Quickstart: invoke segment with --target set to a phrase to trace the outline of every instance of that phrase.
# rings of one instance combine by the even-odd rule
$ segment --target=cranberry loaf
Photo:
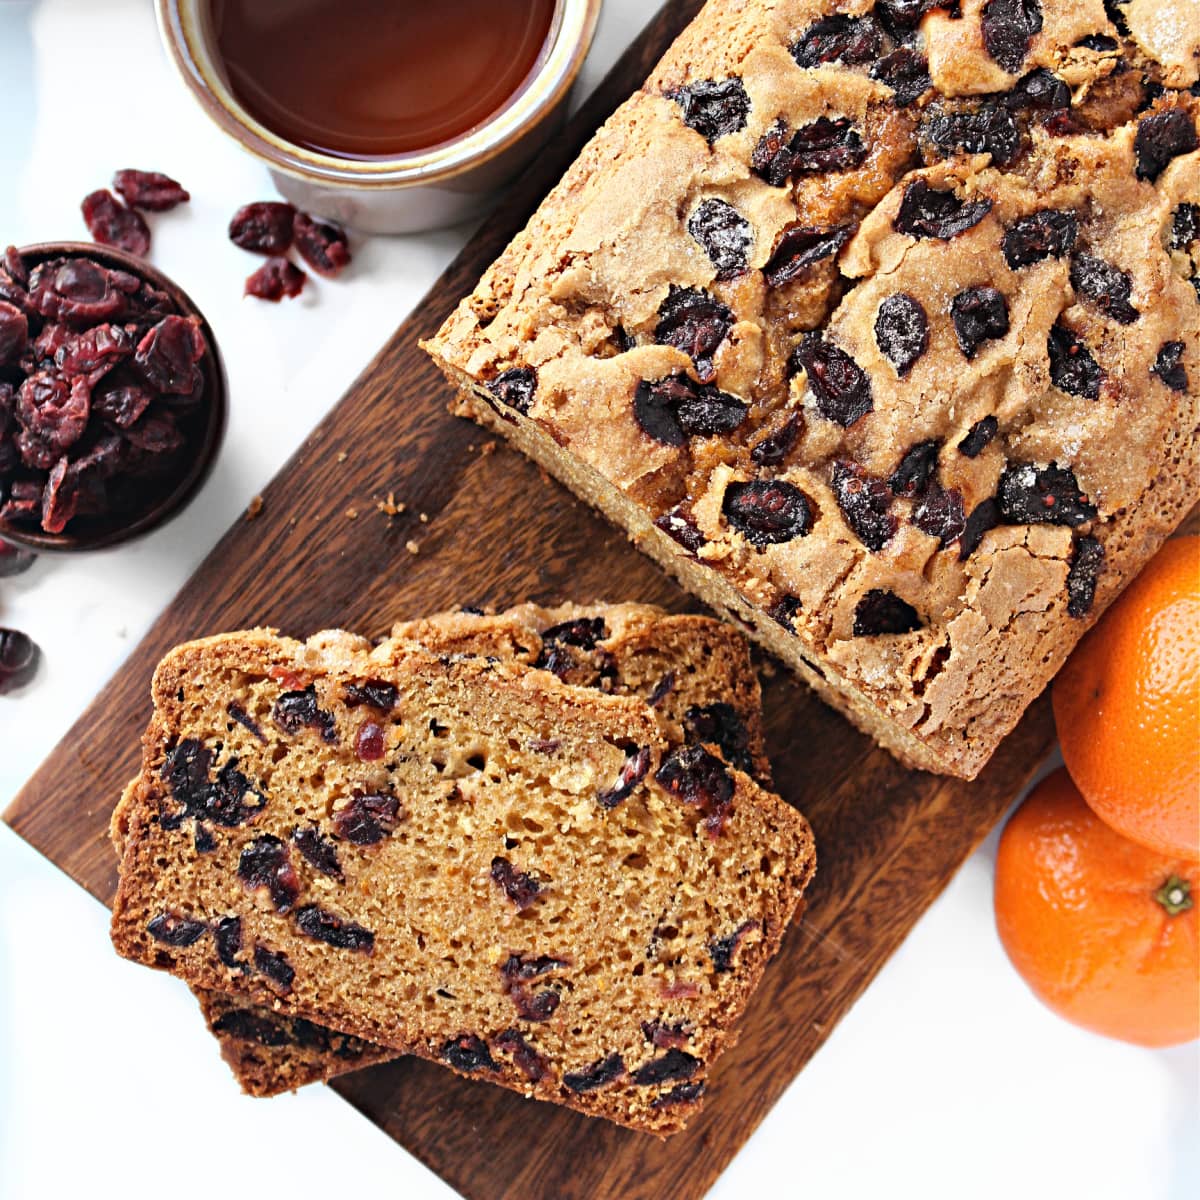
[[[626,604],[544,608],[526,604],[502,614],[452,613],[394,626],[391,638],[415,642],[431,651],[490,656],[550,670],[563,680],[608,691],[641,695],[655,712],[669,746],[695,741],[764,782],[769,782],[769,765],[763,750],[760,691],[743,638],[729,626],[702,617],[671,615],[651,606]],[[234,997],[196,989],[205,1020],[220,1043],[222,1054],[248,1095],[270,1096],[393,1057],[393,1052],[300,1018],[288,1019]],[[133,802],[134,781],[113,813],[112,838],[118,857],[122,856],[126,816]]]
[[[312,1038],[314,1025],[360,1041],[330,1045],[329,1053],[417,1053],[468,1074],[661,1135],[677,1130],[700,1103],[707,1074],[778,944],[813,869],[812,837],[804,818],[719,754],[720,739],[671,743],[647,697],[562,682],[553,671],[609,670],[593,628],[541,638],[542,670],[490,653],[431,651],[418,636],[371,645],[344,634],[322,634],[303,644],[261,630],[228,635],[181,646],[161,663],[154,680],[155,714],[144,740],[143,769],[114,824],[124,851],[112,930],[118,952],[240,1002],[204,999],[214,1028],[230,1010],[287,1022],[286,1035]],[[743,747],[753,765],[753,729]]]
[[[460,390],[460,411],[502,434],[608,516],[704,601],[733,618],[883,745],[915,767],[973,778],[1081,636],[1200,496],[1197,383],[1200,378],[1200,154],[1197,137],[1200,6],[1193,0],[877,0],[711,0],[638,92],[618,111],[426,348]]]

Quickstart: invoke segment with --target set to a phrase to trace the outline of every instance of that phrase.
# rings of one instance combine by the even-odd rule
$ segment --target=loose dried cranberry
[[[144,413],[154,397],[150,391],[136,384],[112,383],[107,382],[92,395],[92,413],[120,428],[127,428],[135,423]]]
[[[1005,336],[1010,329],[1008,305],[1004,295],[994,288],[981,285],[968,288],[958,293],[951,303],[951,315],[959,348],[968,360],[973,360],[983,342]]]
[[[807,374],[808,385],[814,396],[818,413],[847,429],[874,408],[869,378],[849,354],[822,338],[819,333],[809,331],[793,349],[788,361],[789,378],[803,366]]]
[[[450,1066],[460,1071],[469,1072],[481,1070],[498,1071],[499,1067],[492,1057],[485,1042],[475,1035],[463,1034],[445,1043],[441,1050],[441,1056]]]
[[[917,443],[908,450],[888,480],[888,486],[895,495],[909,498],[922,493],[936,469],[941,443],[932,439]]]
[[[531,1046],[516,1028],[503,1031],[495,1040],[495,1047],[502,1052],[510,1055],[514,1064],[533,1082],[540,1082],[549,1072],[549,1062]]]
[[[876,342],[880,350],[896,369],[899,376],[904,377],[929,347],[929,327],[925,309],[916,298],[906,293],[896,293],[884,299],[878,308],[874,328]]]
[[[237,957],[242,949],[242,921],[240,917],[229,916],[219,919],[214,930],[214,936],[219,962],[232,969],[242,969]]]
[[[260,202],[246,205],[238,209],[231,221],[228,232],[230,240],[242,249],[266,255],[283,255],[290,247],[293,240],[293,224],[297,213],[292,205],[280,202]]]
[[[957,449],[966,457],[973,459],[977,457],[995,437],[998,431],[998,419],[993,415],[988,415],[973,425],[958,444]]]
[[[386,750],[384,732],[379,725],[371,721],[366,721],[359,728],[355,736],[355,754],[362,761],[376,761],[383,758]]]
[[[686,741],[718,746],[725,761],[750,775],[754,775],[754,765],[749,750],[749,734],[745,724],[732,706],[724,702],[715,702],[707,705],[689,707],[684,714],[683,722]]]
[[[166,211],[190,200],[190,195],[178,182],[159,172],[149,172],[132,169],[116,171],[112,185],[129,207],[155,212]]]
[[[1052,462],[1048,467],[1019,464],[1008,467],[1001,477],[998,490],[999,512],[1004,521],[1009,524],[1041,523],[1076,526],[1094,519],[1098,513],[1080,488],[1073,472]]]
[[[296,910],[296,924],[300,931],[307,936],[336,948],[369,954],[373,953],[375,935],[364,927],[348,920],[338,917],[315,905],[309,905]]]
[[[855,610],[853,624],[853,636],[869,636],[903,634],[915,631],[923,626],[915,608],[891,592],[883,589],[870,589],[860,598]]]
[[[933,238],[948,240],[977,225],[992,210],[993,202],[989,197],[965,202],[952,191],[937,190],[921,178],[907,185],[894,222],[896,231],[918,238]]]
[[[519,911],[524,911],[532,905],[540,890],[540,883],[530,874],[518,871],[509,860],[501,856],[493,857],[490,870],[491,879],[501,888],[509,900],[514,903]]]
[[[650,1106],[654,1110],[673,1106],[677,1104],[693,1103],[701,1098],[705,1091],[705,1084],[701,1082],[680,1083],[666,1093],[653,1099]]]
[[[1138,179],[1154,182],[1173,158],[1196,149],[1198,144],[1196,128],[1192,118],[1184,108],[1175,108],[1159,112],[1145,118],[1139,123],[1134,145],[1137,162],[1136,173]]]
[[[9,628],[0,627],[0,695],[6,695],[29,683],[35,675],[40,657],[40,650],[36,643],[22,632]]]
[[[789,632],[794,632],[794,621],[802,609],[802,603],[799,597],[789,594],[783,594],[767,611],[769,616]]]
[[[989,0],[982,9],[981,28],[984,45],[989,55],[1009,74],[1017,74],[1029,51],[1033,36],[1041,30],[1043,20],[1040,0]]]
[[[1172,220],[1172,230],[1170,245],[1172,249],[1187,250],[1194,241],[1200,238],[1200,206],[1192,203],[1182,203],[1175,209]]]
[[[771,286],[778,287],[798,277],[810,266],[819,261],[837,254],[857,228],[857,224],[847,224],[824,228],[804,225],[793,221],[782,230],[771,257],[763,268],[764,277]]]
[[[148,932],[158,941],[170,946],[182,948],[194,944],[207,930],[206,923],[171,913],[163,912],[149,921],[147,927]]]
[[[1157,355],[1155,363],[1151,370],[1168,388],[1178,392],[1187,392],[1188,382],[1185,368],[1182,362],[1182,357],[1185,347],[1182,341],[1169,341],[1162,345]]]
[[[625,1066],[620,1054],[613,1054],[594,1063],[580,1071],[566,1073],[563,1077],[563,1084],[572,1091],[580,1094],[597,1090],[625,1075]]]
[[[256,969],[279,986],[285,993],[290,991],[295,977],[295,971],[284,953],[273,951],[259,943],[254,950],[254,964]]]
[[[1003,252],[1009,268],[1017,269],[1051,257],[1063,257],[1072,251],[1078,235],[1078,219],[1071,211],[1040,210],[1015,222],[1006,232],[1003,239]]]
[[[945,548],[960,537],[965,529],[965,510],[961,493],[954,489],[946,489],[934,483],[913,511],[913,523],[923,532],[938,539],[940,548]]]
[[[34,553],[0,539],[0,578],[12,577],[20,574],[31,568],[37,557]]]
[[[335,844],[323,836],[316,827],[293,830],[292,841],[306,861],[317,871],[340,881],[345,880]]]
[[[6,301],[0,300],[0,364],[17,361],[24,352],[27,344],[29,329],[27,316],[21,309]]]
[[[364,704],[385,713],[390,712],[395,708],[399,694],[395,685],[379,680],[368,680],[361,684],[344,684],[343,689],[343,701],[348,708],[355,708]]]
[[[296,212],[293,222],[294,245],[301,256],[313,270],[326,277],[337,277],[351,260],[347,236],[342,229],[328,222],[317,219],[304,212]]]
[[[272,302],[279,302],[283,297],[294,298],[302,292],[307,280],[306,274],[287,259],[280,257],[271,257],[245,280],[244,295]]]
[[[693,516],[677,506],[667,512],[662,514],[654,520],[654,526],[691,553],[694,554],[706,544],[707,539],[700,531]]]
[[[985,534],[1000,523],[1001,516],[998,501],[994,498],[988,498],[982,502],[968,515],[963,534],[960,539],[959,548],[959,561],[965,561],[979,547]]]
[[[1070,281],[1076,291],[1090,300],[1103,313],[1121,324],[1129,324],[1135,321],[1140,314],[1129,302],[1132,289],[1132,280],[1131,276],[1101,259],[1080,253],[1072,259],[1070,267]]]
[[[615,782],[611,787],[597,794],[596,799],[602,808],[612,810],[630,795],[646,775],[649,767],[651,755],[648,747],[630,747],[626,752],[626,758]]]
[[[164,318],[152,327],[139,342],[134,358],[134,363],[145,381],[158,392],[170,394],[188,394],[194,387],[195,369],[205,355],[207,348],[198,317],[184,317],[172,315]]]
[[[655,331],[655,342],[673,346],[693,358],[700,382],[709,382],[716,375],[711,357],[724,340],[735,320],[733,312],[709,293],[701,289],[672,287],[658,310],[659,319]]]
[[[683,122],[703,136],[711,144],[720,137],[738,132],[745,127],[751,106],[750,100],[741,78],[734,77],[721,81],[703,80],[684,85],[667,95],[681,107]]]
[[[728,523],[752,544],[759,547],[786,542],[808,534],[813,524],[813,507],[808,497],[793,484],[780,480],[731,483],[726,489],[722,506],[723,513]]]
[[[831,479],[831,487],[846,522],[868,549],[877,552],[883,548],[896,532],[897,522],[891,514],[892,492],[885,482],[870,475],[858,464],[847,461],[839,461],[834,463]]]
[[[753,226],[731,204],[718,198],[710,198],[703,201],[694,211],[687,224],[688,232],[703,248],[717,271],[717,280],[728,280],[747,272],[749,254],[754,242]]]
[[[259,1014],[246,1009],[234,1009],[221,1014],[213,1024],[213,1032],[219,1034],[274,1048],[285,1046],[291,1043],[290,1037],[278,1024]]]
[[[774,466],[782,463],[797,441],[801,432],[803,421],[800,413],[792,412],[786,419],[783,424],[753,445],[750,452],[751,459],[757,466]]]
[[[1084,536],[1076,539],[1066,582],[1068,598],[1067,609],[1069,615],[1074,618],[1082,618],[1092,610],[1098,578],[1105,561],[1104,546],[1094,537]]]
[[[931,106],[924,115],[920,131],[923,142],[949,156],[957,153],[990,155],[994,164],[1008,165],[1015,159],[1020,148],[1020,132],[1016,120],[1007,109],[996,103],[984,102],[976,108],[950,108],[943,105]]]
[[[102,189],[89,194],[82,202],[81,209],[85,223],[94,241],[101,244],[113,246],[140,257],[147,256],[150,246],[150,229],[139,213],[120,204],[109,191]]]
[[[278,912],[285,913],[291,909],[299,894],[300,882],[292,865],[286,844],[277,837],[267,834],[246,845],[241,852],[237,873],[247,890],[253,893],[264,891]]]
[[[883,48],[883,31],[871,16],[857,17],[836,14],[817,21],[809,27],[791,47],[792,56],[801,68],[810,68],[838,61],[846,65],[857,65],[875,61]]]
[[[856,168],[866,159],[868,150],[859,133],[848,118],[832,119],[821,117],[797,130],[786,142],[786,127],[774,126],[765,133],[756,146],[752,159],[752,166],[756,173],[774,187],[784,186],[792,177]]]
[[[532,367],[517,367],[504,371],[487,385],[490,392],[500,403],[523,414],[528,414],[533,403],[537,382],[536,372]]]
[[[691,1078],[701,1065],[699,1059],[677,1048],[672,1048],[664,1055],[647,1063],[632,1074],[633,1081],[640,1086],[652,1086],[675,1080],[686,1080]]]
[[[305,690],[288,692],[279,696],[272,709],[272,717],[277,726],[284,732],[292,736],[299,734],[305,728],[315,729],[327,743],[334,743],[337,739],[336,719],[333,714],[322,709],[318,706],[314,684],[310,684]]]
[[[714,835],[719,834],[731,810],[735,789],[734,781],[729,775],[724,762],[696,743],[673,750],[664,760],[655,776],[656,782],[677,800],[700,810],[705,828]]]
[[[336,835],[340,838],[362,846],[377,844],[392,832],[399,818],[400,809],[399,800],[391,794],[365,794],[356,789],[347,803],[333,813],[333,824]]]
[[[756,927],[756,922],[748,920],[741,924],[729,934],[721,938],[712,940],[706,945],[716,973],[727,973],[734,968],[737,952],[746,935]]]
[[[1017,111],[1030,110],[1045,112],[1054,112],[1069,109],[1071,101],[1071,92],[1066,82],[1045,68],[1038,68],[1023,77],[1003,100],[1009,108]]]
[[[721,391],[711,384],[697,382],[685,374],[679,373],[657,380],[640,382],[635,392],[633,410],[635,419],[643,432],[662,444],[674,447],[683,446],[689,436],[712,436],[731,432],[742,424],[748,412],[748,406],[738,398]]]
[[[1049,332],[1047,345],[1050,367],[1050,379],[1055,386],[1070,394],[1093,400],[1098,398],[1105,374],[1088,349],[1072,332],[1060,323],[1056,322]]]
[[[893,89],[893,101],[897,106],[910,105],[933,86],[926,57],[910,46],[900,46],[877,60],[871,68],[869,73],[871,78]]]

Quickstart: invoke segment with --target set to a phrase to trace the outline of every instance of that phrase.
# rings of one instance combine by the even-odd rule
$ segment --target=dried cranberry
[[[1070,394],[1093,400],[1098,398],[1104,377],[1104,372],[1084,344],[1068,329],[1057,321],[1049,332],[1047,345],[1052,383],[1061,390]]]
[[[706,946],[713,964],[714,970],[718,973],[727,973],[734,968],[737,952],[746,935],[756,927],[756,922],[748,920],[741,924],[729,934],[721,938],[711,940]]]
[[[23,428],[50,448],[63,451],[75,444],[84,433],[90,412],[90,390],[85,379],[78,377],[70,382],[47,372],[38,372],[25,380],[17,394],[16,416]]]
[[[1045,68],[1038,68],[1021,78],[1013,89],[1003,100],[1010,109],[1018,111],[1029,109],[1044,112],[1053,112],[1069,109],[1071,101],[1071,92],[1066,82]]]
[[[237,769],[237,759],[230,759],[219,771],[215,784],[209,788],[205,797],[204,814],[221,826],[232,827],[245,823],[256,816],[265,803],[265,799],[255,792],[248,777]],[[247,803],[247,796],[258,803]]]
[[[958,444],[957,448],[965,457],[973,459],[977,457],[995,437],[998,431],[998,419],[993,415],[988,415],[973,425]]]
[[[1009,330],[1009,313],[1007,301],[1002,293],[989,286],[981,285],[968,288],[958,293],[951,303],[951,315],[959,348],[968,360],[973,360],[983,342],[1005,336]]]
[[[173,913],[162,913],[148,921],[147,930],[155,939],[167,945],[180,948],[192,945],[208,930],[204,922],[190,919]]]
[[[537,382],[536,372],[530,367],[517,367],[504,371],[487,385],[490,392],[499,402],[523,414],[528,414],[533,403]]]
[[[112,185],[128,206],[148,211],[166,211],[190,200],[190,195],[178,182],[159,172],[149,172],[132,169],[116,171]]]
[[[1001,518],[1008,524],[1043,523],[1076,526],[1094,519],[1098,513],[1080,488],[1073,472],[1052,462],[1047,468],[1026,464],[1017,464],[1006,468],[1000,480],[997,496]]]
[[[653,1099],[650,1106],[654,1110],[673,1106],[677,1104],[690,1104],[700,1099],[705,1091],[705,1084],[701,1081],[678,1084],[669,1091]]]
[[[812,264],[837,254],[858,227],[854,223],[823,228],[808,226],[793,221],[782,230],[771,257],[763,268],[764,277],[771,286],[778,287],[798,277]]]
[[[366,721],[359,728],[356,734],[354,743],[356,756],[362,761],[376,761],[382,759],[386,751],[384,732],[380,726],[372,721]]]
[[[302,292],[307,280],[306,274],[287,259],[280,257],[271,257],[246,279],[243,294],[271,302],[279,302],[283,297],[294,298]]]
[[[857,130],[849,119],[821,117],[799,129],[785,142],[786,127],[773,126],[759,141],[752,156],[752,169],[773,186],[784,186],[792,177],[856,168],[866,159],[868,150]]]
[[[1082,618],[1090,612],[1093,605],[1098,578],[1104,564],[1105,554],[1103,545],[1095,537],[1083,536],[1076,540],[1067,576],[1068,614],[1074,618]]]
[[[214,929],[214,936],[219,962],[232,969],[241,969],[241,964],[236,960],[242,949],[242,921],[240,917],[228,916],[220,919]]]
[[[275,983],[286,993],[290,990],[295,977],[295,971],[284,953],[273,951],[259,943],[255,947],[253,956],[255,968]]]
[[[354,844],[364,846],[378,843],[391,833],[399,819],[400,809],[399,800],[391,794],[365,794],[356,789],[347,803],[333,813],[333,825],[337,836]]]
[[[662,514],[654,520],[654,525],[678,544],[693,554],[706,544],[707,539],[700,531],[693,516],[677,505],[676,507]]]
[[[959,560],[964,561],[972,555],[981,543],[985,534],[1000,523],[1001,515],[998,501],[994,498],[988,498],[975,507],[967,517],[964,530],[959,542]]]
[[[345,684],[343,688],[343,701],[348,708],[355,708],[364,704],[385,713],[391,712],[397,704],[399,693],[395,685],[380,680],[368,680],[361,684]]]
[[[896,496],[911,497],[923,492],[936,468],[941,444],[936,440],[925,440],[914,445],[907,451],[895,470],[889,478],[887,485]]]
[[[769,433],[751,447],[750,454],[751,459],[757,466],[774,466],[782,463],[797,441],[803,425],[801,414],[797,412],[789,414],[783,424]]]
[[[684,714],[683,724],[687,741],[718,746],[725,761],[750,775],[754,775],[754,765],[749,750],[749,734],[745,724],[732,706],[724,702],[715,702],[707,705],[689,707]]]
[[[839,461],[834,463],[831,479],[831,486],[838,504],[847,523],[867,548],[876,552],[882,549],[896,532],[897,524],[891,513],[892,491],[885,482],[870,475],[858,464],[847,461]]]
[[[107,382],[92,395],[92,412],[119,428],[128,428],[140,418],[154,398],[151,392],[137,384],[111,383]]]
[[[597,1090],[625,1075],[625,1066],[620,1054],[613,1054],[577,1072],[569,1072],[563,1075],[563,1084],[572,1091],[580,1094]]]
[[[869,378],[852,357],[816,332],[805,333],[787,360],[789,377],[803,367],[807,374],[808,385],[814,396],[818,413],[847,429],[874,408]]]
[[[533,1082],[540,1082],[549,1072],[549,1062],[535,1050],[517,1029],[508,1029],[499,1035],[494,1042],[497,1049],[510,1055],[514,1064]]]
[[[903,377],[927,350],[929,342],[929,327],[925,309],[916,298],[906,293],[896,293],[884,299],[878,308],[874,327],[875,337],[880,350],[896,369],[899,376]]]
[[[792,57],[801,68],[810,68],[838,61],[846,65],[857,65],[875,61],[883,48],[883,31],[871,16],[857,17],[835,14],[819,20],[807,28],[791,48]]]
[[[961,536],[965,528],[965,512],[962,494],[955,489],[946,489],[935,483],[930,487],[912,513],[913,523],[923,532],[938,539],[940,548],[945,548]]]
[[[232,719],[245,728],[259,741],[265,743],[266,739],[258,725],[241,706],[234,701],[230,701],[226,706],[226,712]]]
[[[1071,211],[1041,210],[1018,220],[1006,231],[1003,240],[1003,251],[1008,267],[1017,269],[1051,257],[1063,257],[1072,251],[1078,235],[1078,219]]]
[[[989,197],[965,202],[952,191],[937,190],[921,178],[907,185],[894,222],[896,231],[918,238],[933,238],[948,240],[977,225],[992,210],[993,202]]]
[[[440,1055],[450,1066],[460,1071],[469,1072],[481,1070],[498,1071],[499,1067],[492,1057],[485,1042],[475,1035],[463,1034],[443,1044]]]
[[[926,110],[921,127],[921,136],[924,143],[947,155],[962,153],[973,155],[989,154],[995,164],[1003,166],[1013,162],[1020,148],[1020,131],[1012,114],[999,104],[984,102],[976,108],[950,108],[943,105],[935,105]]]
[[[255,1012],[244,1009],[234,1009],[222,1013],[214,1022],[212,1028],[214,1033],[256,1043],[266,1047],[281,1047],[291,1044],[291,1040],[286,1031],[273,1021]]]
[[[176,394],[189,394],[194,386],[195,368],[205,356],[207,349],[199,318],[173,315],[163,318],[148,331],[139,343],[134,358],[134,363],[145,381],[159,393]]]
[[[139,213],[120,204],[109,191],[102,189],[89,194],[83,201],[81,207],[85,223],[94,241],[115,247],[142,258],[148,254],[150,246],[150,229]]]
[[[61,533],[71,519],[78,513],[80,501],[77,476],[71,476],[69,460],[64,455],[51,468],[43,488],[41,520],[41,526],[46,532],[54,534]]]
[[[900,46],[878,59],[871,68],[869,73],[871,78],[893,89],[893,102],[900,107],[911,104],[933,86],[926,57],[909,46]]]
[[[57,347],[54,354],[54,365],[64,377],[85,376],[92,387],[120,362],[134,354],[133,337],[124,327],[107,324],[103,324],[64,339]]]
[[[696,743],[673,750],[663,761],[655,777],[657,783],[677,800],[700,810],[705,828],[714,835],[719,834],[732,808],[735,786],[724,762]]]
[[[681,1048],[686,1045],[690,1037],[691,1029],[686,1023],[679,1023],[669,1026],[658,1020],[642,1021],[641,1027],[646,1040],[659,1049],[676,1048]]]
[[[51,260],[35,267],[30,276],[30,302],[42,316],[50,320],[62,320],[78,329],[119,318],[128,308],[130,295],[140,287],[139,281],[123,272],[109,271],[85,258]]]
[[[799,597],[789,594],[783,594],[767,611],[769,616],[789,632],[794,632],[794,624],[796,618],[802,609],[802,603]]]
[[[294,245],[301,256],[313,270],[326,277],[337,277],[351,260],[347,236],[342,229],[328,222],[317,219],[304,212],[296,212],[293,222]]]
[[[518,871],[509,860],[501,856],[493,857],[490,870],[491,879],[501,888],[507,897],[521,912],[531,906],[540,890],[540,883],[530,874]]]
[[[288,692],[279,696],[272,709],[272,717],[277,726],[284,732],[292,736],[299,734],[305,728],[315,729],[327,743],[334,743],[337,739],[336,719],[333,714],[322,709],[318,706],[314,684],[310,684],[305,690]]]
[[[262,836],[246,845],[241,852],[237,873],[246,888],[253,893],[264,890],[277,911],[285,913],[291,909],[300,892],[300,882],[292,865],[286,844],[277,837],[268,834]]]
[[[36,673],[40,657],[40,650],[36,643],[24,633],[13,629],[0,627],[0,695],[6,695],[29,683]]]
[[[1136,173],[1138,179],[1154,182],[1173,158],[1196,149],[1198,144],[1196,128],[1193,119],[1184,108],[1173,108],[1150,115],[1139,123],[1134,145],[1137,162]]]
[[[27,315],[13,304],[0,300],[0,364],[16,361],[24,353],[28,339],[29,328]]]
[[[661,1084],[669,1081],[690,1079],[701,1066],[699,1059],[677,1048],[672,1048],[659,1058],[647,1063],[632,1074],[633,1081],[640,1086],[651,1086]]]
[[[375,935],[364,927],[346,919],[340,918],[314,905],[308,905],[296,910],[296,924],[302,934],[336,948],[371,954],[374,947]]]
[[[652,708],[657,708],[674,690],[676,683],[676,673],[669,669],[659,680],[647,698],[648,705]]]
[[[173,453],[183,445],[184,439],[171,413],[162,412],[157,414],[142,416],[124,431],[124,437],[133,446],[152,455],[165,455]]]
[[[595,650],[598,641],[607,639],[610,635],[603,618],[578,618],[550,626],[540,634],[543,645],[567,645],[586,650]]]
[[[927,11],[935,7],[954,7],[948,4],[942,4],[937,0],[877,0],[875,10],[887,28],[898,38],[903,36],[902,31],[908,31],[916,28]]]
[[[1157,355],[1155,363],[1151,370],[1168,388],[1178,392],[1187,392],[1188,382],[1185,368],[1182,362],[1182,357],[1185,347],[1182,341],[1169,341],[1162,345]]]
[[[1175,209],[1172,220],[1172,230],[1170,244],[1172,249],[1187,250],[1194,241],[1200,238],[1200,205],[1184,202]]]
[[[1017,73],[1029,52],[1033,36],[1041,30],[1043,20],[1040,0],[989,0],[982,9],[981,28],[984,46],[990,56],[1009,74]]]
[[[1076,291],[1091,301],[1103,313],[1121,324],[1129,324],[1135,321],[1140,314],[1129,302],[1132,289],[1132,279],[1129,274],[1096,257],[1080,254],[1072,259],[1070,267],[1070,281]]]
[[[0,539],[0,578],[12,577],[20,574],[31,568],[37,557],[34,553]]]
[[[630,795],[646,775],[650,762],[650,751],[648,747],[630,747],[626,752],[626,757],[615,783],[609,788],[597,793],[596,800],[603,809],[613,809]]]
[[[1118,49],[1118,44],[1116,40],[1108,36],[1095,34],[1088,34],[1079,40],[1076,45],[1102,53],[1110,53]]]
[[[667,95],[681,107],[683,122],[703,136],[711,144],[720,137],[738,132],[745,127],[751,106],[749,97],[741,79],[734,77],[722,81],[702,80],[684,85]]]
[[[808,534],[813,524],[813,507],[808,497],[793,484],[780,480],[731,483],[726,489],[722,506],[723,513],[729,524],[755,546],[762,547],[786,542]]]
[[[728,307],[703,290],[672,285],[658,312],[659,319],[655,331],[655,342],[673,346],[693,358],[700,382],[710,382],[715,375],[712,356],[724,340],[736,318]]]
[[[246,205],[238,209],[231,221],[228,232],[230,240],[242,249],[266,255],[283,255],[290,247],[293,240],[293,224],[297,213],[292,205],[280,202],[260,202]]]
[[[293,830],[292,841],[306,861],[317,871],[340,881],[345,880],[335,844],[323,836],[316,827]]]
[[[711,384],[701,384],[684,374],[679,373],[657,380],[640,382],[635,392],[633,410],[635,419],[643,432],[660,443],[674,447],[683,446],[689,436],[712,436],[731,432],[742,424],[748,412],[748,406],[738,398],[721,391]]]
[[[26,289],[29,284],[29,274],[21,254],[15,246],[10,245],[5,248],[3,256],[2,270],[7,274],[12,282],[22,289]]]
[[[753,227],[731,204],[718,198],[708,198],[700,204],[689,219],[687,226],[689,233],[703,248],[717,271],[716,279],[728,280],[747,272],[749,254],[754,242]]]
[[[870,589],[859,600],[854,612],[853,631],[854,636],[869,636],[903,634],[915,631],[923,626],[915,608],[891,592],[883,589]]]

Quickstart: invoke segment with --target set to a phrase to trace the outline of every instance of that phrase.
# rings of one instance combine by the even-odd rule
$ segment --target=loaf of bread
[[[1089,626],[1200,496],[1197,393],[1200,386],[1200,153],[1197,136],[1200,6],[1195,1],[1001,0],[711,0],[645,83],[596,135],[560,184],[426,347],[460,391],[461,411],[499,432],[605,514],[716,611],[728,614],[882,744],[916,767],[973,778]]]
[[[702,661],[720,654],[745,664],[715,622],[624,606],[597,616],[570,612],[417,623],[377,646],[334,632],[299,643],[261,630],[180,646],[158,668],[141,775],[127,792],[112,826],[123,853],[112,940],[126,957],[173,971],[200,990],[206,1016],[249,1090],[268,1092],[389,1055],[414,1052],[466,1073],[661,1135],[679,1129],[701,1101],[705,1080],[797,906],[814,864],[811,834],[803,818],[742,770],[762,771],[756,685],[746,664],[719,683]]]

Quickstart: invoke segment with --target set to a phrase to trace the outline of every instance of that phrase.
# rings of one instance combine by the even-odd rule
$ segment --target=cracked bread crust
[[[1200,158],[1196,135],[1200,13],[1185,0],[1121,6],[1118,29],[1099,0],[1040,0],[1035,29],[1014,43],[982,0],[963,0],[958,17],[931,6],[911,28],[886,3],[710,2],[635,95],[603,127],[531,220],[426,347],[460,390],[460,411],[499,432],[628,531],[633,540],[718,611],[729,614],[883,744],[914,766],[973,778],[1085,631],[1199,498]]]
[[[804,819],[741,772],[709,756],[730,794],[712,800],[689,792],[657,719],[644,700],[561,683],[550,672],[465,656],[431,655],[414,642],[388,641],[375,648],[346,634],[322,634],[303,644],[256,631],[188,644],[165,659],[155,676],[155,715],[144,743],[144,770],[114,828],[125,837],[122,873],[113,922],[114,945],[129,958],[173,970],[193,984],[382,1045],[446,1063],[461,1071],[662,1135],[679,1128],[699,1103],[705,1074],[775,949],[812,870],[811,836]],[[384,759],[363,761],[346,745],[361,746],[360,688],[396,687]],[[297,832],[314,833],[302,854]]]

